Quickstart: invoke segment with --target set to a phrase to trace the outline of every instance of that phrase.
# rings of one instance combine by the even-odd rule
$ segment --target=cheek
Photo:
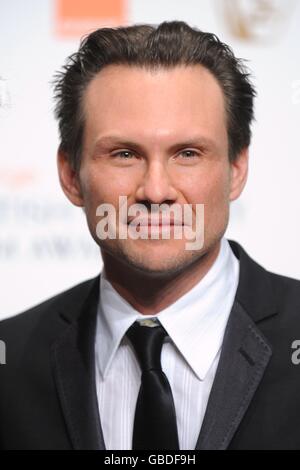
[[[222,168],[214,168],[210,170],[212,171],[198,172],[182,181],[181,189],[188,203],[200,203],[204,204],[208,211],[217,210],[223,208],[228,204],[230,189],[229,173]]]
[[[229,181],[227,175],[223,174],[219,174],[210,186],[206,194],[205,209],[205,228],[207,236],[209,237],[209,234],[219,234],[223,232],[228,223],[229,213]]]
[[[114,204],[118,204],[118,199],[120,195],[125,195],[129,194],[132,184],[133,179],[131,178],[123,172],[122,174],[115,169],[102,167],[99,166],[86,169],[83,169],[80,178],[82,185],[83,194],[86,205],[95,206],[105,202]]]

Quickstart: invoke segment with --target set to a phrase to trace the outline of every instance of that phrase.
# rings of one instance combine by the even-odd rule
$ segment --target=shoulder
[[[234,241],[229,240],[233,252],[239,260],[240,264],[239,283],[236,295],[237,299],[255,322],[271,319],[266,322],[278,327],[280,329],[283,325],[284,331],[293,330],[300,327],[300,281],[293,278],[272,272],[256,262],[244,249],[241,245]]]
[[[268,272],[269,277],[271,282],[273,292],[279,311],[290,311],[290,313],[294,312],[294,314],[299,324],[300,320],[300,281],[296,279],[271,272]]]
[[[299,301],[300,287],[300,280],[273,272],[263,266],[248,254],[240,244],[233,240],[229,240],[230,245],[233,252],[240,263],[240,282],[241,280],[245,289],[252,290],[254,286],[256,291],[259,291],[259,288],[265,289],[265,295],[273,295],[279,302],[294,301]]]
[[[290,277],[278,274],[273,272],[267,271],[268,275],[269,275],[271,280],[274,287],[274,289],[279,289],[280,294],[286,294],[288,293],[294,295],[299,295],[300,289],[300,280]]]
[[[8,337],[14,337],[15,341],[22,338],[28,337],[31,333],[37,329],[44,329],[45,331],[53,329],[59,320],[59,314],[62,310],[77,311],[88,295],[92,287],[99,278],[99,275],[95,278],[93,278],[74,286],[44,301],[33,307],[1,321],[0,322],[0,339],[4,340]]]

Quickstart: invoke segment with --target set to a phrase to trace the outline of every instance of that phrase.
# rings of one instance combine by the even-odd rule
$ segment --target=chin
[[[166,248],[163,252],[142,252],[144,253],[123,252],[124,257],[123,260],[132,268],[138,271],[142,274],[152,277],[161,277],[165,278],[171,276],[181,273],[197,259],[198,259],[202,256],[197,252],[193,252],[179,251],[166,253]]]

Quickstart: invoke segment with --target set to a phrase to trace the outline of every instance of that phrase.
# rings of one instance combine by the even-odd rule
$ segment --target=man
[[[55,92],[61,141],[58,153],[58,170],[62,188],[71,203],[84,209],[90,233],[100,248],[104,265],[101,275],[58,295],[20,315],[1,322],[1,338],[7,346],[7,365],[1,366],[0,409],[0,446],[5,449],[261,449],[298,448],[300,444],[298,425],[300,414],[300,374],[292,360],[292,345],[300,325],[300,285],[297,281],[267,272],[249,257],[240,245],[223,238],[228,223],[230,202],[238,198],[246,183],[255,91],[242,64],[216,36],[193,29],[182,22],[170,22],[154,27],[145,25],[114,29],[99,29],[87,37],[56,79]],[[163,217],[172,207],[191,208],[193,217],[180,219],[177,212],[170,213],[167,223]],[[199,246],[186,247],[195,228],[202,233]],[[204,207],[204,225],[197,223],[199,208]],[[119,197],[125,197],[128,209],[123,215]],[[117,219],[105,218],[111,206]],[[187,229],[180,238],[174,235],[177,228]],[[129,209],[138,204],[142,217]],[[103,232],[102,221],[108,226],[108,237]],[[168,228],[170,237],[163,237]]]

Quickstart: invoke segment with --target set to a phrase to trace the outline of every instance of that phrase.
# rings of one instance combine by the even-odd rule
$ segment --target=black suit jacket
[[[250,258],[238,243],[230,241],[231,246],[240,261],[240,278],[237,293],[226,330],[220,359],[196,449],[300,449],[300,367],[293,364],[291,358],[293,341],[300,338],[300,282],[295,280],[267,272]],[[0,322],[0,338],[6,342],[6,364],[0,366],[0,449],[105,449],[97,403],[94,369],[94,339],[99,280],[98,276],[54,297],[22,314]]]

